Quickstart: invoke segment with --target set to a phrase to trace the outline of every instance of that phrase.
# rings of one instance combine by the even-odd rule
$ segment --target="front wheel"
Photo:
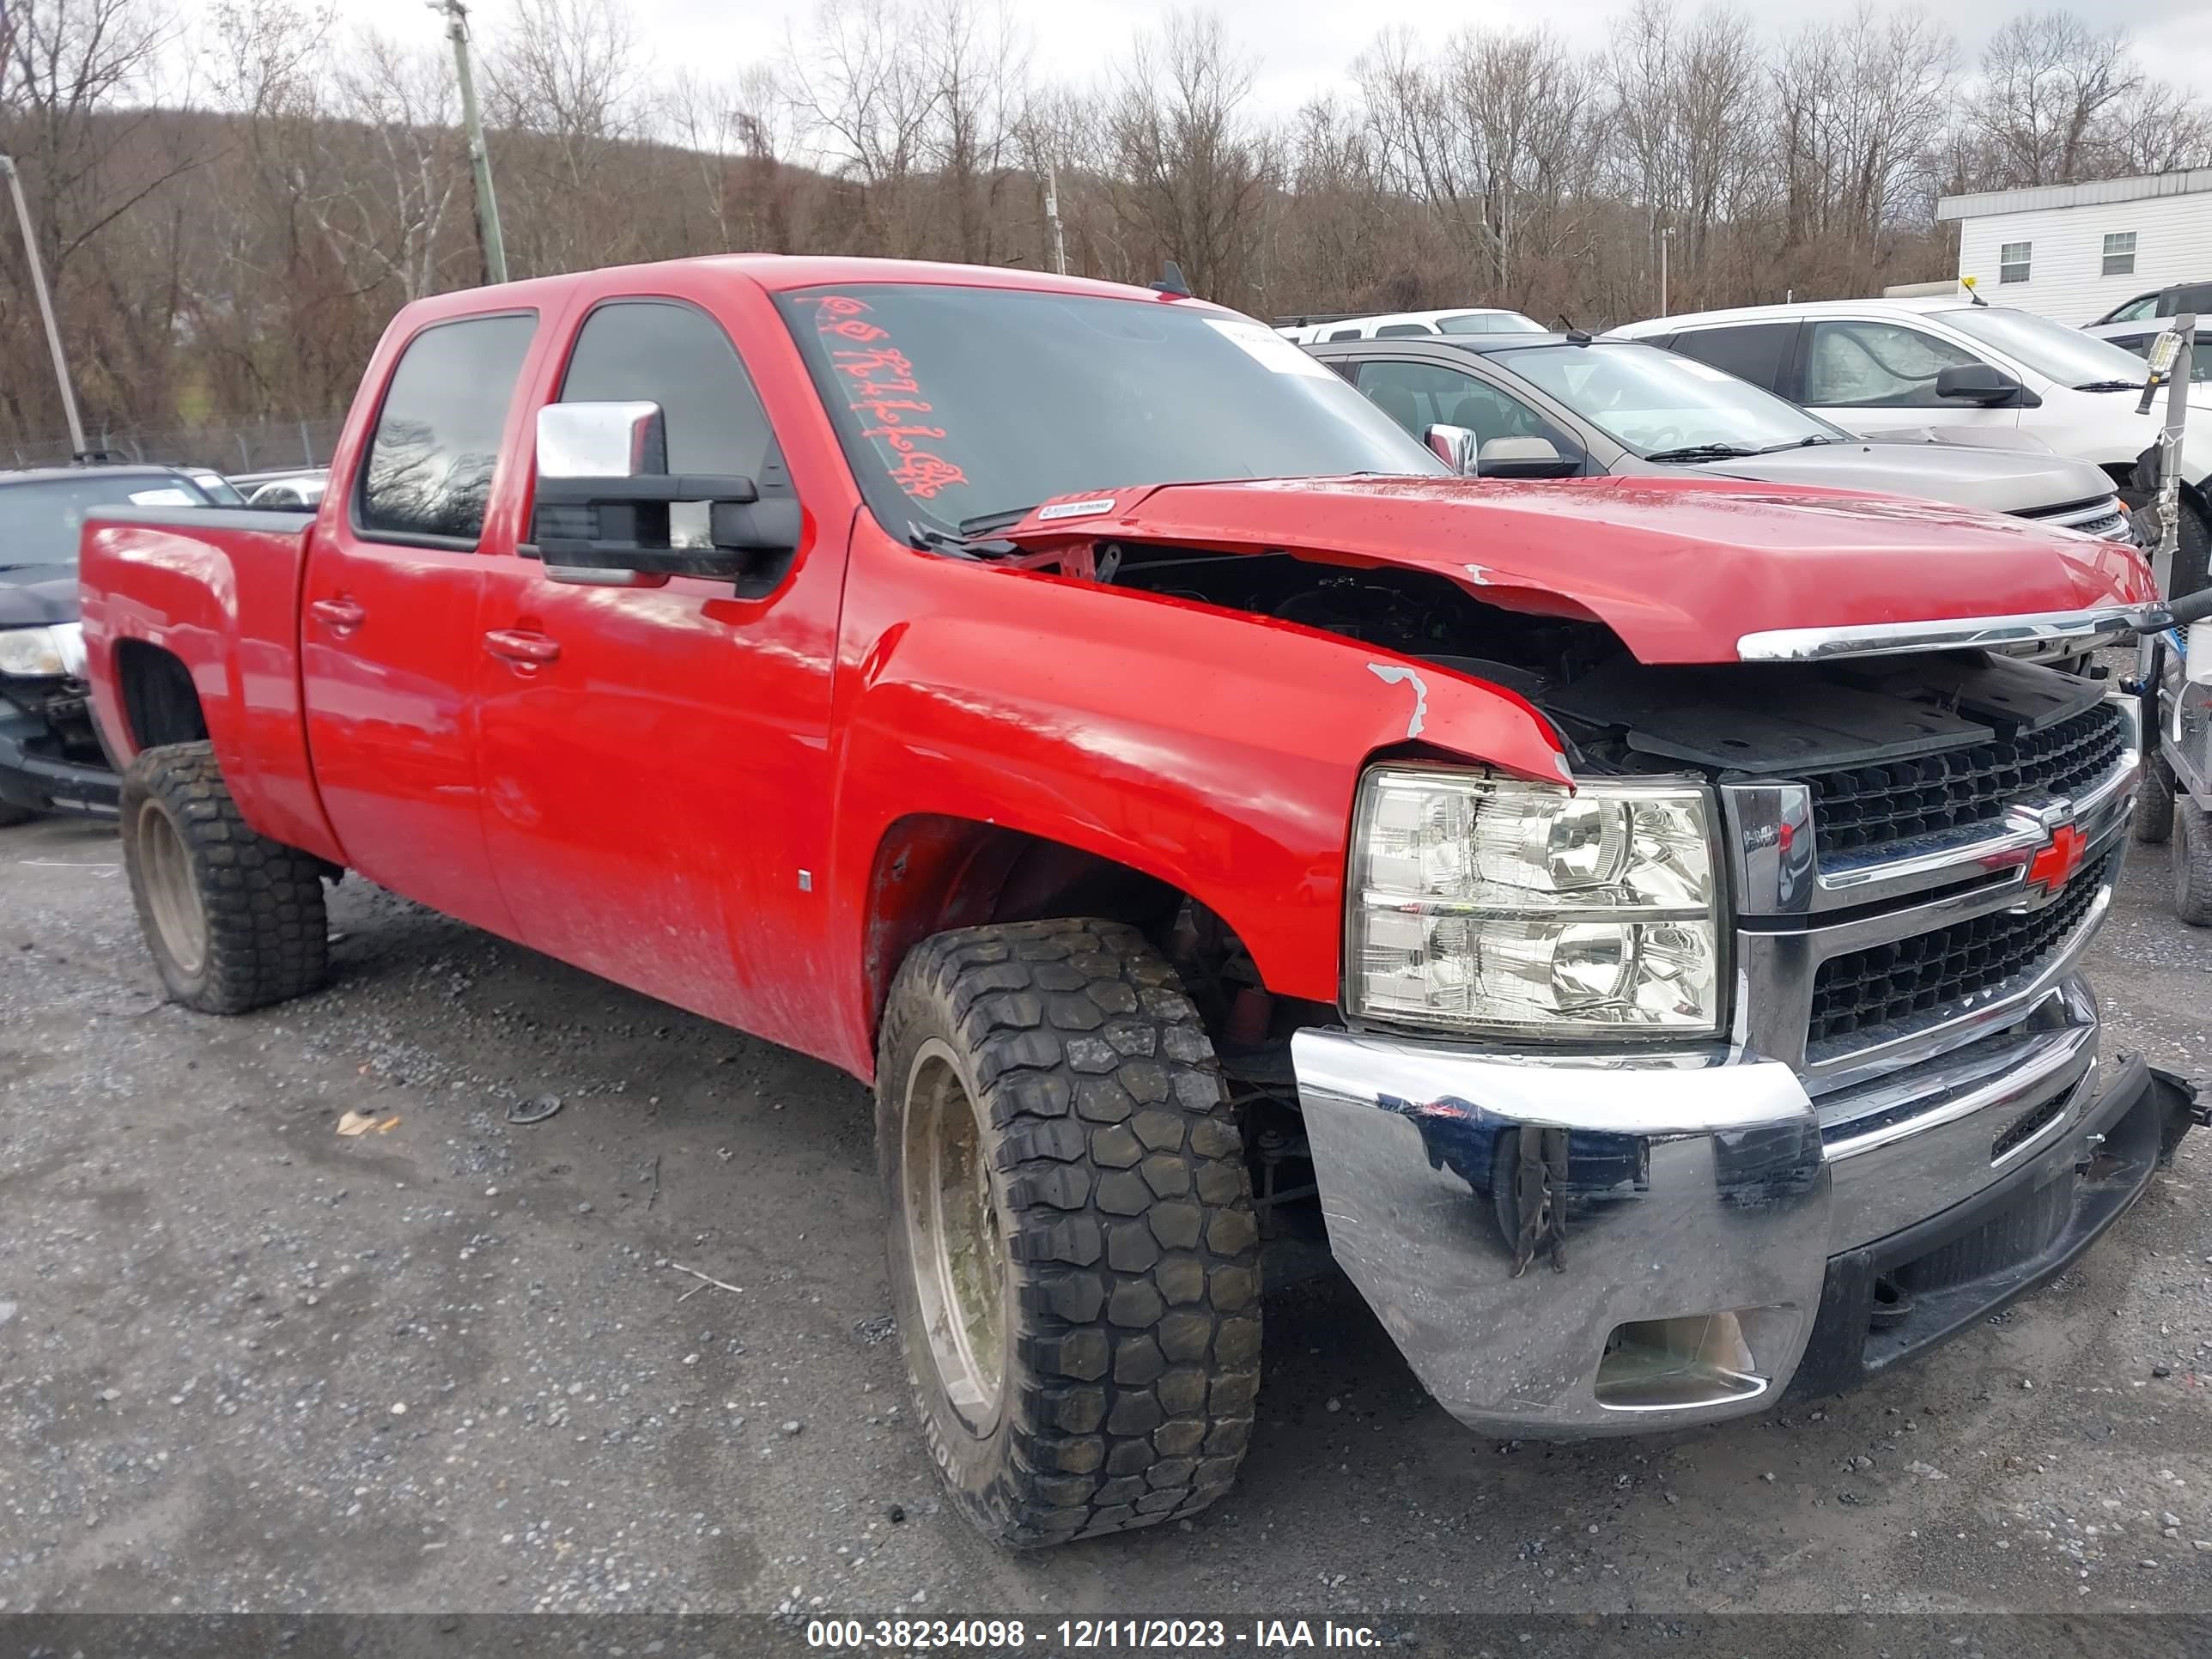
[[[133,900],[158,971],[173,1000],[202,1012],[233,1015],[304,993],[320,984],[326,964],[327,934],[321,864],[307,854],[264,837],[248,827],[224,781],[210,744],[202,740],[144,750],[123,774],[119,803],[122,850]]]
[[[1261,1354],[1258,1242],[1243,1148],[1209,1041],[1169,966],[1134,929],[1109,921],[1053,921],[960,930],[926,940],[902,964],[887,1005],[878,1051],[878,1131],[893,1297],[927,1445],[958,1509],[987,1535],[1028,1547],[1133,1528],[1199,1512],[1229,1489],[1250,1434]]]
[[[2148,738],[2149,752],[2145,757],[2132,810],[2132,832],[2136,840],[2145,844],[2160,844],[2166,842],[2172,831],[2176,798],[2176,779],[2168,763],[2160,751],[2155,730]]]

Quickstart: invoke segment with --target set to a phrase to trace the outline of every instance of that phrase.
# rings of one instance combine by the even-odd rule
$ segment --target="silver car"
[[[1549,333],[1362,341],[1310,345],[1307,349],[1345,375],[1409,432],[1444,453],[1458,442],[1478,475],[1526,478],[1671,474],[1683,472],[1911,496],[2028,518],[2132,544],[2136,536],[2109,476],[2099,466],[2013,441],[2003,448],[1976,447],[1966,433],[1945,434],[1954,441],[1868,441],[1712,365],[1635,341]]]

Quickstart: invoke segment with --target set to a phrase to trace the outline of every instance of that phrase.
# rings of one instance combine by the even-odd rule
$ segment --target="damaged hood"
[[[1367,477],[1198,483],[1133,488],[1040,506],[1004,535],[1029,550],[1125,538],[1237,552],[1287,551],[1326,561],[1399,566],[1445,575],[1507,610],[1601,622],[1647,664],[1737,661],[1741,636],[1768,631],[2023,615],[2154,599],[2149,571],[2130,549],[2070,532],[1941,503],[1725,480],[1626,477],[1562,483]]]

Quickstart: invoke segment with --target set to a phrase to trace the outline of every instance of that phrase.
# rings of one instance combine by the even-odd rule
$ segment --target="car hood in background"
[[[75,566],[46,564],[15,568],[0,568],[0,629],[46,625],[75,622],[79,618],[78,576]]]
[[[1978,427],[1961,424],[1921,424],[1888,428],[1869,429],[1858,434],[1863,441],[1877,443],[1940,444],[1975,448],[2024,451],[2040,455],[2056,453],[2050,444],[2034,433],[2019,428],[1987,425]]]
[[[2047,613],[2154,601],[2156,585],[2134,549],[2024,520],[1924,501],[1687,476],[1551,482],[1437,478],[1341,477],[1127,487],[1045,503],[1003,534],[1033,552],[1078,543],[1146,542],[1253,555],[1288,554],[1352,567],[1388,565],[1437,574],[1505,610],[1601,622],[1647,664],[1738,661],[1741,637],[1757,632]]]
[[[1695,470],[1720,477],[1906,495],[2002,514],[2031,513],[2112,496],[2114,486],[2101,467],[2049,452],[1970,447],[1948,443],[1885,442],[1828,444],[1698,464]]]

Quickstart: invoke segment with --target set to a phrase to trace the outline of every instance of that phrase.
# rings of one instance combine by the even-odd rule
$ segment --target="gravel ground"
[[[334,981],[313,999],[235,1021],[194,1017],[158,1000],[107,829],[49,820],[0,835],[0,1610],[693,1611],[1060,1615],[1902,1610],[2212,1608],[2211,1135],[2191,1136],[2174,1169],[2074,1273],[1919,1364],[1842,1401],[1693,1433],[1564,1447],[1474,1437],[1429,1402],[1355,1293],[1323,1279],[1270,1298],[1261,1421],[1238,1491],[1182,1527],[1019,1559],[995,1553],[943,1510],[914,1432],[880,1259],[868,1099],[850,1079],[633,995],[349,879],[334,898]],[[2109,1042],[2200,1073],[2212,1024],[2212,939],[2171,920],[2162,853],[2144,849],[2096,952]],[[356,1139],[334,1133],[348,1110],[398,1121]],[[505,1117],[550,1093],[563,1109],[532,1127]]]

